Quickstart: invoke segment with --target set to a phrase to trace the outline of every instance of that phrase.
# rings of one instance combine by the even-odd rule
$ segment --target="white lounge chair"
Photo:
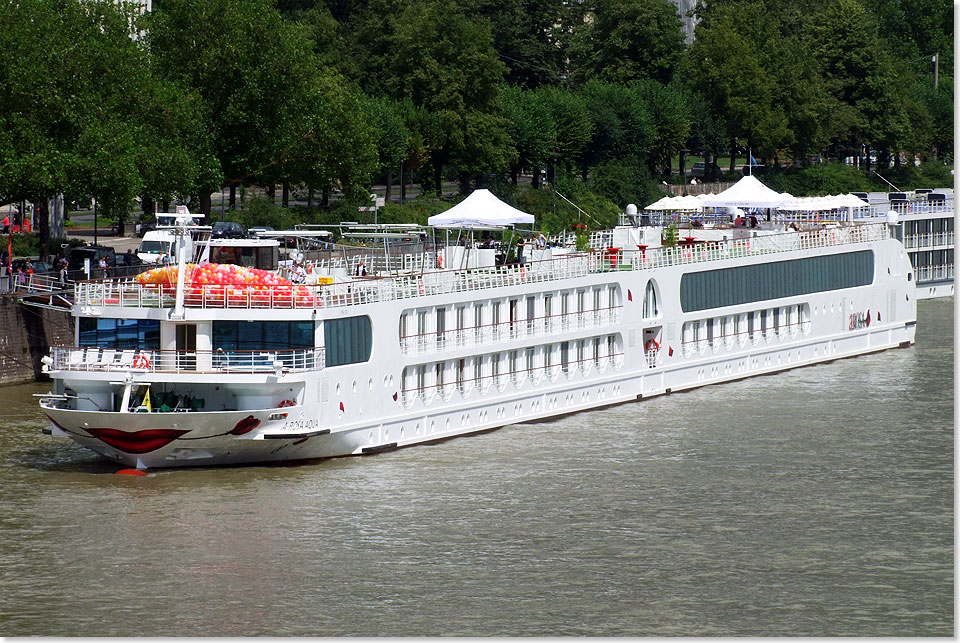
[[[69,369],[75,369],[79,368],[83,361],[84,353],[84,349],[74,349],[69,352],[68,356],[67,367]]]
[[[112,349],[103,349],[99,362],[99,367],[105,370],[109,370],[114,364],[116,354],[116,350]]]
[[[132,368],[135,355],[135,350],[124,350],[121,354],[119,359],[117,363],[117,366],[124,369],[128,369]]]

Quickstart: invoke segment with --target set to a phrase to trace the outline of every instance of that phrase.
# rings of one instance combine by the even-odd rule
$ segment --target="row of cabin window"
[[[583,315],[593,313],[594,321],[601,322],[604,313],[611,314],[620,307],[618,289],[614,286],[603,286],[555,294],[531,295],[521,298],[497,299],[450,307],[435,307],[403,312],[400,317],[399,336],[402,346],[413,340],[434,337],[441,342],[447,332],[465,333],[472,332],[477,338],[488,336],[494,339],[501,339],[501,333],[509,333],[511,337],[518,335],[518,331],[530,333],[542,327],[546,330],[568,327],[574,322],[583,319]]]
[[[954,229],[954,219],[950,217],[939,218],[920,220],[909,220],[903,221],[903,231],[905,236],[921,234],[930,234],[952,232]]]
[[[735,342],[744,343],[749,340],[755,343],[764,338],[794,336],[799,332],[808,333],[810,329],[810,311],[808,303],[778,307],[725,316],[716,317],[686,322],[683,326],[682,345],[686,356],[698,349],[726,347],[731,349]]]
[[[919,251],[911,253],[911,259],[915,268],[919,268],[927,266],[932,266],[953,265],[954,261],[954,249],[944,249],[942,250],[937,250]]]
[[[491,384],[499,386],[509,381],[519,384],[529,378],[545,375],[555,377],[562,373],[587,372],[594,367],[599,368],[618,361],[622,354],[619,337],[614,334],[580,340],[563,342],[517,350],[494,353],[407,367],[403,374],[403,392],[405,397],[422,397],[429,391],[443,391],[457,389],[465,392],[474,388],[484,390]]]

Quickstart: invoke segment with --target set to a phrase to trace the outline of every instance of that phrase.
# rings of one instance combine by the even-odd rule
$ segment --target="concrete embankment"
[[[48,353],[50,345],[73,345],[73,331],[69,312],[38,307],[20,303],[14,295],[7,293],[0,296],[0,385],[6,385],[30,382],[44,378],[41,369],[41,358]]]

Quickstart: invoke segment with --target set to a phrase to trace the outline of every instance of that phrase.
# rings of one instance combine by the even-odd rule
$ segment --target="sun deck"
[[[888,227],[883,223],[875,223],[712,241],[683,240],[676,246],[666,247],[608,248],[586,252],[566,251],[548,260],[466,270],[443,270],[425,273],[362,277],[336,284],[283,286],[199,285],[187,284],[184,295],[184,305],[189,308],[216,309],[307,309],[353,306],[379,302],[565,280],[591,274],[625,270],[644,270],[817,248],[825,248],[881,240],[889,237]],[[175,306],[175,287],[159,285],[145,285],[130,281],[83,281],[75,285],[74,305],[98,307],[170,308]]]

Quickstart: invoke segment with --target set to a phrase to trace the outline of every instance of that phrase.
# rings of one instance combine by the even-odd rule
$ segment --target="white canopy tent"
[[[476,229],[496,229],[508,227],[518,224],[534,224],[534,215],[523,212],[503,202],[486,189],[477,189],[461,202],[442,213],[429,217],[428,225],[435,228]]]
[[[778,193],[764,185],[755,176],[749,175],[743,177],[735,184],[726,190],[717,194],[704,196],[702,202],[704,207],[728,208],[776,208],[790,201],[794,198],[786,193]]]
[[[666,196],[644,208],[645,210],[660,211],[702,211],[703,207],[702,200],[705,195],[684,195],[682,196]]]
[[[842,194],[840,195],[833,195],[813,197],[797,197],[782,205],[778,209],[782,211],[804,211],[808,212],[827,211],[843,208],[864,208],[869,207],[869,203],[852,194]]]

